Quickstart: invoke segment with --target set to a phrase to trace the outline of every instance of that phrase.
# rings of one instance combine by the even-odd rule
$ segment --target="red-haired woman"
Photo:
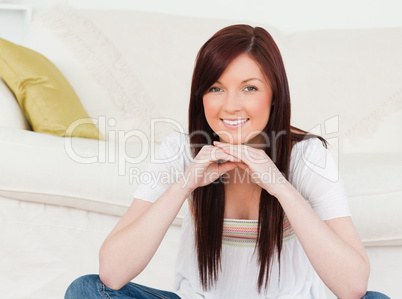
[[[150,164],[147,171],[155,174],[150,178],[160,178],[160,173],[171,174],[171,181],[149,181],[140,185],[136,191],[132,205],[104,242],[100,252],[100,275],[91,275],[78,278],[67,290],[66,298],[293,298],[325,298],[323,282],[339,298],[389,298],[379,293],[371,292],[366,293],[370,267],[368,258],[352,222],[342,181],[338,175],[336,166],[327,149],[325,140],[290,125],[290,99],[287,79],[281,55],[274,41],[265,29],[243,25],[233,25],[220,30],[202,46],[198,54],[192,81],[189,109],[189,128],[187,134],[176,133],[166,137],[159,150],[156,162]],[[174,292],[161,291],[130,282],[146,267],[187,198],[190,211],[183,222],[176,267]],[[177,178],[172,173],[181,173]]]

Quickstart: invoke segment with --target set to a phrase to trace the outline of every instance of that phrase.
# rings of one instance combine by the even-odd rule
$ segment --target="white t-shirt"
[[[289,222],[285,216],[282,252],[279,272],[277,257],[273,257],[268,289],[259,294],[257,290],[257,281],[259,270],[257,259],[257,250],[254,254],[258,220],[224,219],[223,239],[221,260],[222,268],[215,286],[207,292],[203,291],[199,278],[197,258],[194,240],[194,225],[191,213],[187,213],[183,221],[176,265],[174,289],[176,294],[185,299],[194,298],[222,299],[287,298],[291,299],[302,298],[325,298],[324,285],[314,270]],[[310,204],[321,219],[326,220],[351,215],[342,181],[338,173],[338,169],[328,150],[324,147],[318,138],[310,138],[297,143],[292,149],[290,162],[289,181]],[[146,170],[148,179],[140,185],[134,193],[134,197],[148,201],[155,202],[167,189],[186,169],[192,161],[188,135],[179,133],[174,133],[165,138],[156,155],[156,161],[152,161]]]

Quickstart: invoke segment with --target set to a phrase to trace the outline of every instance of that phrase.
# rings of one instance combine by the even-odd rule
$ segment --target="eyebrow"
[[[261,83],[266,83],[264,81],[258,78],[249,78],[251,79],[247,79],[243,81],[242,82],[242,83],[246,83],[253,80],[257,80],[263,82]]]
[[[265,83],[264,81],[258,78],[251,78],[247,79],[241,82],[243,84],[253,80],[257,80],[263,83]],[[216,81],[216,83],[221,84],[223,84],[219,81]]]

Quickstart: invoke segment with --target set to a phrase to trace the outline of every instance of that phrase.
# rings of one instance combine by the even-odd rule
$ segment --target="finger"
[[[198,163],[208,163],[212,161],[216,161],[220,160],[225,161],[236,161],[236,158],[226,152],[220,148],[213,146],[204,146],[200,152],[197,155],[196,159]]]
[[[234,145],[226,143],[222,143],[220,142],[214,141],[214,145],[218,148],[222,150],[227,154],[229,155],[236,156],[236,152],[237,154],[239,152],[237,148],[240,145]]]
[[[210,151],[209,156],[210,154],[210,160],[213,161],[220,163],[223,163],[228,161],[233,162],[238,162],[242,161],[238,158],[226,152],[223,149],[216,147],[214,149]]]
[[[250,153],[258,155],[266,152],[262,149],[253,147],[248,145],[242,144],[236,144],[224,143],[216,141],[214,141],[214,145],[218,147],[223,149],[227,149],[227,148],[240,150],[244,152],[250,152]]]
[[[235,145],[226,143],[214,142],[214,144],[223,150],[227,153],[232,155],[240,159],[244,162],[249,165],[253,164],[264,163],[269,162],[269,158],[265,152],[261,150],[253,148],[249,146],[245,145]]]

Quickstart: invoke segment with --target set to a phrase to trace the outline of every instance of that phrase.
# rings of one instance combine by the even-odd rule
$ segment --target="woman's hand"
[[[232,155],[228,154],[221,148],[211,145],[204,145],[185,172],[178,180],[178,182],[182,188],[185,188],[191,192],[197,188],[207,185],[215,181],[223,174],[239,166],[240,159],[237,158]]]
[[[227,143],[223,143],[214,141],[214,145],[221,149],[226,153],[241,160],[241,163],[237,163],[238,166],[246,171],[250,175],[252,182],[256,183],[272,195],[276,196],[281,187],[283,187],[287,180],[279,170],[264,150],[245,145],[235,145]]]

